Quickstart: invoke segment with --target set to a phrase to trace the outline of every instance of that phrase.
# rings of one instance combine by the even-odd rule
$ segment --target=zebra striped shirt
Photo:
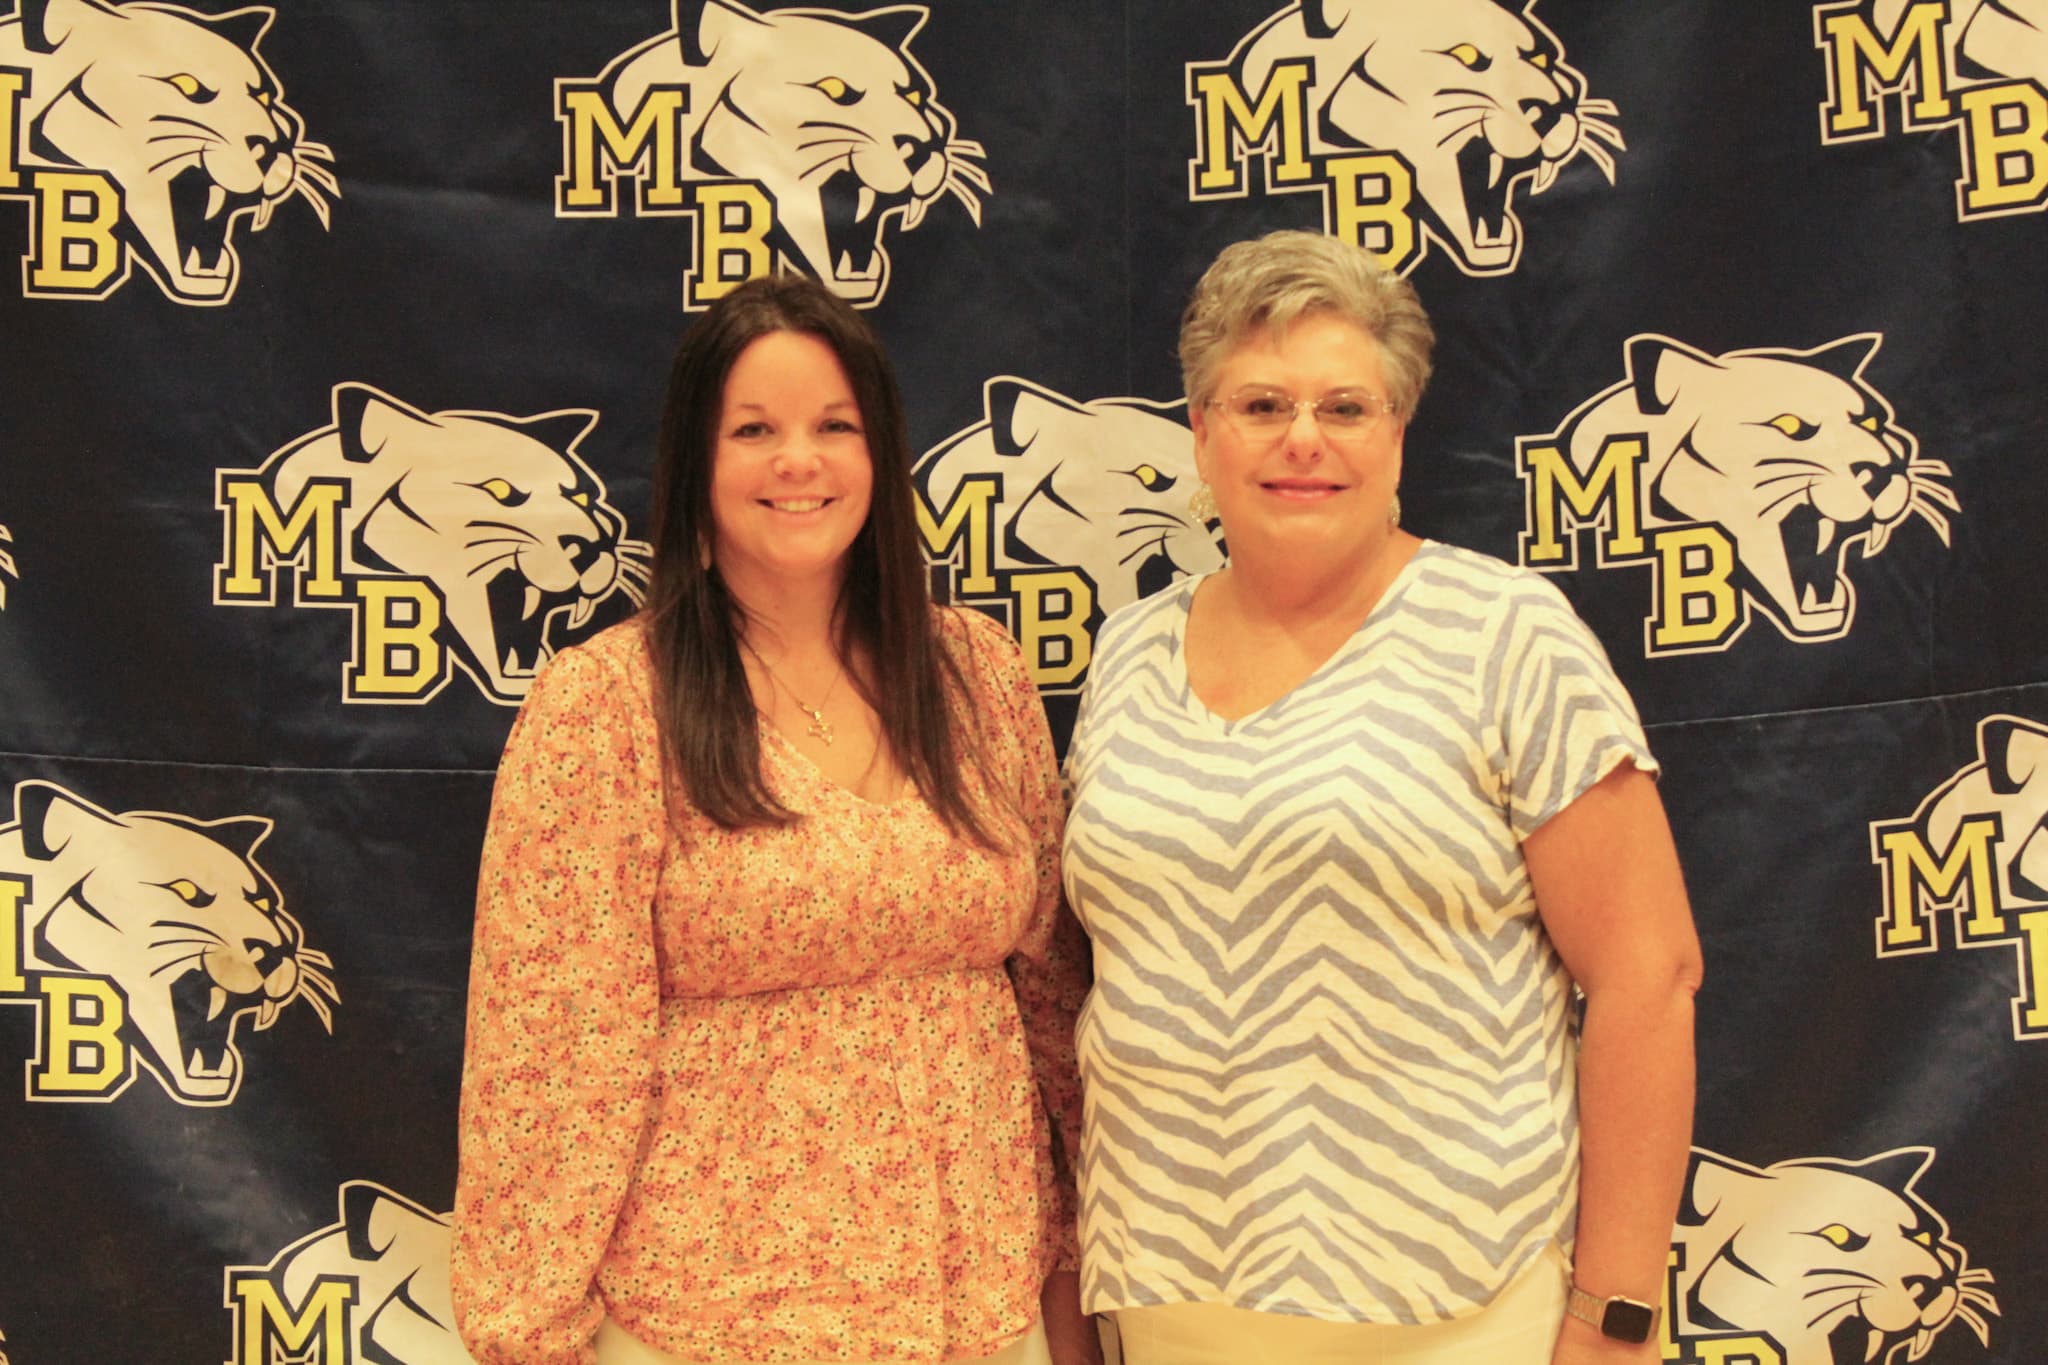
[[[1426,542],[1351,638],[1292,693],[1236,722],[1216,718],[1189,689],[1182,645],[1194,579],[1117,612],[1101,629],[1067,766],[1073,801],[1065,839],[1066,891],[1094,941],[1096,982],[1077,1029],[1086,1111],[1081,1178],[1084,1305],[1092,1311],[1196,1301],[1339,1321],[1416,1324],[1480,1308],[1574,1222],[1578,1160],[1572,982],[1539,922],[1519,841],[1624,760],[1655,772],[1636,712],[1596,639],[1547,580],[1479,554]]]

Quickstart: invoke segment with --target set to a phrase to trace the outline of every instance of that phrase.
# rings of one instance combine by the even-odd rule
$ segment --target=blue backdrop
[[[645,577],[647,471],[667,358],[693,313],[737,280],[777,264],[821,276],[872,313],[905,378],[936,591],[996,614],[1023,640],[1063,743],[1101,615],[1221,556],[1185,502],[1194,480],[1172,337],[1187,288],[1221,245],[1278,226],[1311,226],[1359,240],[1413,278],[1441,331],[1437,377],[1406,440],[1405,524],[1554,574],[1602,638],[1648,721],[1707,951],[1696,1162],[1674,1244],[1665,1359],[1682,1365],[2033,1362],[2048,1336],[2048,1279],[2030,1235],[2048,1163],[2030,1125],[2048,1102],[2048,605],[2035,551],[2048,514],[2047,423],[2048,2],[2034,0],[1707,4],[1673,0],[1015,3],[805,9],[621,0],[580,4],[286,0],[254,8],[20,0],[0,25],[0,258],[0,561],[0,1075],[0,1336],[2,1361],[455,1362],[445,1265],[473,876],[497,749],[539,662],[632,610]]]

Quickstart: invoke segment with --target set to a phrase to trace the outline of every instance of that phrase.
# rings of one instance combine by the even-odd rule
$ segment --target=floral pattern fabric
[[[480,875],[463,1084],[452,1271],[460,1332],[480,1365],[588,1365],[605,1314],[648,1345],[698,1360],[934,1361],[991,1352],[1030,1328],[1043,1275],[1075,1264],[1070,1155],[1078,1152],[1080,1108],[1071,1034],[1086,987],[1086,943],[1060,899],[1058,858],[1063,814],[1055,758],[1036,691],[1012,640],[973,612],[937,608],[940,636],[966,667],[958,719],[980,729],[995,792],[969,784],[1007,838],[996,852],[952,834],[917,794],[873,804],[834,784],[764,721],[762,769],[776,797],[803,817],[791,827],[722,830],[664,785],[643,628],[630,621],[553,660],[536,682],[510,733],[496,784]]]

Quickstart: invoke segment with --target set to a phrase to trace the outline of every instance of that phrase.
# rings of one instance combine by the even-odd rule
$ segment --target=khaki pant
[[[702,1365],[696,1362],[655,1349],[634,1338],[610,1319],[606,1319],[600,1327],[596,1340],[596,1365]],[[956,1358],[960,1365],[1051,1365],[1042,1325],[1034,1324],[1030,1332],[994,1354],[969,1358]],[[805,1365],[824,1365],[806,1361]]]
[[[1350,1324],[1239,1309],[1217,1304],[1194,1303],[1121,1310],[1114,1314],[1124,1365],[1548,1365],[1562,1322],[1570,1272],[1563,1253],[1554,1244],[1485,1308],[1463,1317],[1421,1326]]]

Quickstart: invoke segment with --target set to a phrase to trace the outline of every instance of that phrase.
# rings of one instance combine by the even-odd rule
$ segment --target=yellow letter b
[[[2029,81],[2013,81],[1997,85],[1973,87],[1957,94],[1965,113],[1965,177],[1958,182],[1959,216],[1964,219],[2040,209],[2048,200],[2048,98]]]
[[[1094,609],[1094,591],[1087,579],[1069,569],[1012,573],[1008,582],[1019,608],[1018,634],[1020,645],[1035,681],[1041,688],[1071,685],[1086,669],[1091,657],[1091,642],[1085,626]]]
[[[425,700],[444,678],[443,649],[434,637],[442,622],[441,602],[424,580],[400,578],[362,578],[357,583],[358,602],[353,660],[345,676],[344,698],[351,701]]]
[[[749,279],[768,274],[771,263],[766,237],[774,225],[774,207],[764,192],[750,181],[708,182],[697,187],[697,252],[692,268],[686,276],[684,306],[687,311],[701,310]]]
[[[42,170],[31,173],[35,192],[31,249],[24,268],[24,294],[33,297],[104,297],[125,280],[125,253],[114,232],[122,214],[120,190],[108,176],[97,172]]]
[[[117,1037],[125,1021],[124,998],[112,984],[100,978],[46,975],[38,982],[45,999],[40,1055],[31,1069],[30,1092],[37,1097],[77,1099],[112,1095],[126,1081],[129,1071],[127,1047]]]
[[[1739,593],[1731,581],[1736,564],[1732,543],[1720,528],[1709,525],[1686,525],[1658,529],[1650,537],[1657,557],[1655,610],[1647,625],[1647,652],[1652,655],[1718,648],[1730,642],[1746,622]]]

